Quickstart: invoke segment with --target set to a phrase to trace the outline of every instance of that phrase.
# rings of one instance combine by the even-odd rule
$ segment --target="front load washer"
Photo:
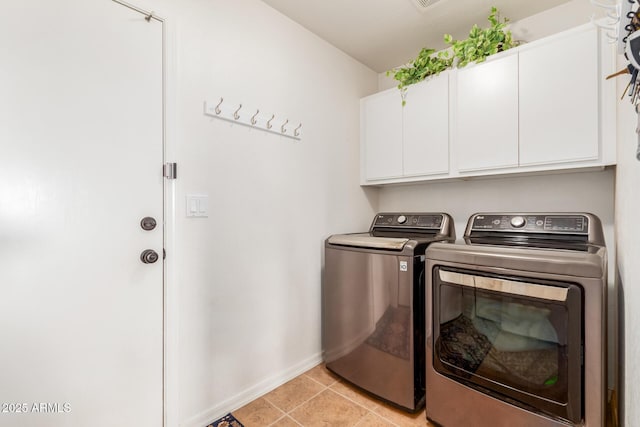
[[[607,258],[601,223],[594,215],[583,213],[480,213],[469,218],[463,242],[449,245],[433,244],[426,250],[427,301],[431,300],[427,316],[427,374],[426,411],[429,420],[446,427],[577,426],[600,427],[605,425],[606,405],[606,330]]]
[[[454,225],[450,216],[443,213],[381,213],[376,215],[368,232],[330,236],[325,243],[325,267],[322,296],[323,356],[328,369],[349,382],[374,395],[406,410],[415,411],[424,405],[425,381],[425,307],[424,254],[427,246],[434,241],[455,241]]]

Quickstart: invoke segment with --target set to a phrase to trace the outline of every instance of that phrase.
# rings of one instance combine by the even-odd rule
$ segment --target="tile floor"
[[[341,380],[330,372],[321,364],[306,372],[260,398],[233,412],[234,416],[246,427],[265,427],[269,426],[286,427],[292,426],[315,427],[392,427],[434,426],[427,422],[424,409],[414,415],[403,412],[369,396]]]

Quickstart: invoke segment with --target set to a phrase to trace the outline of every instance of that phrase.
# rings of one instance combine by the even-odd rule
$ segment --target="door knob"
[[[146,264],[151,264],[156,262],[159,258],[159,257],[158,253],[151,249],[147,249],[142,252],[140,256],[141,261]]]

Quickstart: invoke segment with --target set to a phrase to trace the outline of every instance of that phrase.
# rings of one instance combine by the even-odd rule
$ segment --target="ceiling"
[[[326,0],[312,1],[290,0],[262,0],[266,3],[378,73],[406,63],[416,56],[422,47],[440,49],[444,48],[443,35],[448,32],[456,39],[465,39],[473,23],[485,28],[488,24],[487,18],[492,6],[497,6],[502,16],[513,22],[565,3],[570,0],[440,0],[422,12],[415,6],[412,0]]]

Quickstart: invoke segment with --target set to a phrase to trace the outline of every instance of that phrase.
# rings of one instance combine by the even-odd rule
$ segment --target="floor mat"
[[[211,424],[206,427],[245,427],[236,419],[231,414],[227,414],[227,415],[215,421]]]

